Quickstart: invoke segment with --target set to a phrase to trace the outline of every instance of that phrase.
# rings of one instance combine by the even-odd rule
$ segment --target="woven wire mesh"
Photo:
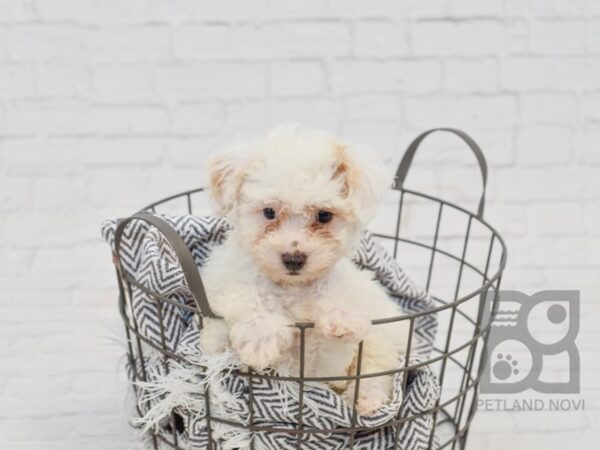
[[[440,327],[431,357],[418,365],[428,365],[438,377],[442,393],[435,406],[424,412],[434,416],[434,426],[429,441],[429,448],[460,449],[465,447],[468,433],[476,411],[477,393],[490,325],[489,317],[494,314],[506,253],[505,245],[497,232],[478,216],[457,205],[414,191],[396,188],[397,213],[392,234],[374,231],[373,236],[431,293],[436,307],[424,312],[373,321],[373,326],[402,321],[409,321],[408,354],[400,368],[383,373],[361,373],[362,343],[358,344],[355,374],[329,378],[304,377],[304,339],[314,324],[296,323],[300,336],[300,377],[285,377],[285,381],[299,385],[299,405],[303,402],[305,383],[318,381],[355,380],[356,392],[360,390],[360,380],[369,377],[401,373],[405,390],[408,371],[419,366],[408,364],[415,321],[421,314],[437,314]],[[152,342],[141,333],[132,310],[133,290],[145,289],[158,305],[173,301],[162,295],[150,291],[129,275],[118,273],[120,309],[124,321],[128,347],[128,359],[133,381],[147,381],[144,364],[138,364],[149,352],[160,353],[167,371],[170,359],[182,360],[181,356],[169,350],[165,342],[163,309],[158,306],[162,346]],[[322,433],[345,433],[350,436],[348,448],[354,448],[354,435],[366,429],[356,426],[356,399],[353,405],[352,423],[350,427],[325,430],[305,428],[301,413],[294,430],[254,424],[252,381],[276,376],[251,372],[238,374],[249,378],[249,424],[242,424],[211,414],[208,390],[198,394],[205,397],[205,418],[209,437],[207,447],[213,449],[211,434],[214,423],[220,423],[246,428],[250,431],[291,433],[295,437],[299,450],[307,434]],[[200,213],[207,206],[203,189],[196,189],[169,197],[153,203],[142,210],[157,213]],[[173,412],[169,423],[150,433],[153,448],[191,449],[180,436],[186,425],[178,414]],[[412,211],[427,210],[433,215],[431,231],[424,231],[422,226],[415,227],[403,222],[403,216],[409,217]],[[399,415],[381,427],[396,426],[396,444],[401,424],[416,417],[403,417]],[[197,315],[199,311],[191,306],[175,304]],[[135,393],[139,396],[139,388],[134,384]],[[486,303],[491,303],[486,317]]]

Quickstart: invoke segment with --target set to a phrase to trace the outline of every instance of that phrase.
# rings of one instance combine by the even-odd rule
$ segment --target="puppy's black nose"
[[[304,265],[307,259],[307,254],[297,251],[293,253],[286,253],[282,254],[282,261],[285,267],[292,272],[296,272],[300,270]]]

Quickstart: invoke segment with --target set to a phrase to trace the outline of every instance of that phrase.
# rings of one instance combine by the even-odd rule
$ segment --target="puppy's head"
[[[358,236],[375,211],[377,196],[376,182],[352,156],[347,146],[334,137],[322,132],[305,130],[291,126],[283,126],[273,130],[261,140],[244,144],[235,152],[244,156],[222,155],[214,159],[209,166],[210,190],[220,213],[228,214],[234,228],[233,234],[244,250],[251,254],[263,273],[273,281],[280,284],[306,284],[323,277],[338,259],[351,253]]]

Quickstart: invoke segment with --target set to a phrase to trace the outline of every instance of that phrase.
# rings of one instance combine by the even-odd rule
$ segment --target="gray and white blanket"
[[[353,426],[352,409],[340,396],[324,385],[309,383],[305,384],[303,405],[299,405],[298,382],[253,379],[251,387],[248,378],[231,371],[234,354],[210,359],[203,355],[198,345],[199,329],[198,322],[190,311],[163,301],[159,306],[143,289],[133,288],[130,315],[140,333],[151,342],[183,357],[179,362],[171,360],[166,364],[162,356],[147,350],[128,364],[130,378],[136,371],[137,399],[143,425],[172,430],[174,413],[183,423],[177,432],[179,440],[187,442],[195,449],[206,448],[209,436],[205,415],[207,406],[211,407],[211,415],[244,425],[240,428],[212,420],[210,438],[217,449],[247,448],[251,439],[257,449],[284,450],[297,448],[297,435],[284,431],[297,429],[298,417],[302,414],[304,429],[328,430],[304,434],[302,448],[324,450],[343,450],[352,438],[356,449],[392,449],[397,441],[402,450],[422,450],[428,447],[432,424],[432,415],[424,412],[434,407],[439,395],[439,386],[436,378],[426,365],[408,372],[406,394],[402,396],[402,373],[396,377],[395,391],[392,402],[370,417],[356,417],[353,425],[369,428],[352,436],[346,431],[335,431]],[[193,306],[194,302],[175,254],[160,232],[143,221],[135,220],[126,226],[119,255],[124,270],[150,290],[162,294],[178,304]],[[365,231],[353,259],[358,268],[372,271],[374,277],[393,295],[405,312],[415,313],[432,309],[431,298],[413,283],[392,257]],[[231,228],[225,219],[187,215],[161,215],[184,240],[200,270],[214,246],[222,244]],[[418,363],[431,352],[437,328],[436,316],[429,314],[415,318],[410,365]],[[114,237],[118,220],[109,220],[102,225],[102,235],[114,251]],[[254,424],[256,428],[273,428],[281,431],[247,431],[251,389]],[[411,418],[397,426],[387,425],[391,420]],[[208,405],[202,395],[208,388],[210,392]],[[143,373],[147,381],[139,382],[139,375]],[[208,366],[208,371],[202,371],[198,366]],[[159,325],[162,318],[164,326],[162,332]]]

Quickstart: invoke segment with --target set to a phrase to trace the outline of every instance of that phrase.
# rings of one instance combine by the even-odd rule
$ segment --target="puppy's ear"
[[[365,163],[358,161],[345,144],[337,143],[337,160],[333,175],[333,179],[339,179],[342,183],[342,195],[347,197],[352,203],[355,217],[361,224],[365,225],[374,217],[382,191],[382,187],[378,177],[374,173],[372,168]]]
[[[217,207],[219,213],[224,215],[231,211],[239,197],[244,178],[244,160],[238,156],[227,154],[222,154],[211,159],[208,164],[209,180],[209,186],[211,195]]]

